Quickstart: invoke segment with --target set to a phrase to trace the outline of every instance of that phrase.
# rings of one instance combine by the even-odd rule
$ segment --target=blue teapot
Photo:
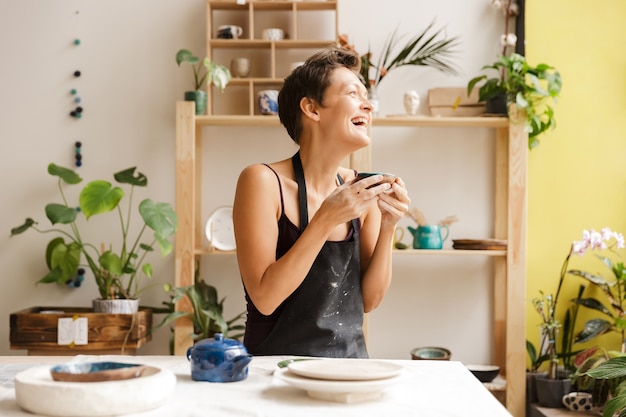
[[[223,382],[233,382],[245,380],[248,374],[248,365],[252,359],[252,355],[248,354],[247,350],[242,343],[234,339],[225,339],[221,333],[216,333],[213,339],[203,339],[187,349],[187,358],[191,363],[191,376],[194,381]]]
[[[414,228],[408,225],[408,229],[414,237],[413,244],[413,249],[442,249],[443,244],[448,236],[449,232],[448,227],[444,225],[440,226],[436,225],[425,225]],[[442,230],[444,234],[442,238]]]

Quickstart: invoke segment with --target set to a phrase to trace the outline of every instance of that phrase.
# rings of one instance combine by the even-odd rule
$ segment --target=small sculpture
[[[409,90],[404,93],[404,107],[407,114],[413,116],[418,114],[418,112],[420,101],[420,97],[416,90]]]

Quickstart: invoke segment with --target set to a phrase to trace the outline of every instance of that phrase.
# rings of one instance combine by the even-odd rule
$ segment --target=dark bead
[[[76,77],[80,77],[81,76],[81,72],[77,70],[77,71],[74,72],[74,76]]]
[[[79,106],[77,107],[76,108],[76,112],[78,113],[82,113],[83,111],[83,107]]]
[[[82,160],[82,155],[80,154],[76,154],[75,157],[76,160],[78,161]]]
[[[77,141],[76,143],[75,141],[75,146],[76,148],[80,148],[82,145],[83,144],[79,141]]]
[[[85,269],[83,268],[78,268],[77,273],[80,275],[84,275],[85,273]]]
[[[73,118],[74,117],[76,116],[76,112],[75,111],[71,111],[70,114]]]

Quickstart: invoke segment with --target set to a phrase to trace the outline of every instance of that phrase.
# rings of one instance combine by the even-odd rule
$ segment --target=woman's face
[[[320,124],[326,136],[335,139],[343,138],[357,144],[359,148],[369,144],[368,127],[371,121],[371,104],[367,98],[367,91],[355,73],[344,67],[333,70],[331,77],[331,82],[324,95],[324,106],[319,108]]]

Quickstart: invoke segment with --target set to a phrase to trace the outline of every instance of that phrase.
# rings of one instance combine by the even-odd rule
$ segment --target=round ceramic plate
[[[232,216],[232,207],[228,206],[224,206],[214,210],[207,221],[205,230],[206,236],[212,247],[219,250],[226,251],[236,250],[236,245],[234,235],[233,221]]]
[[[402,379],[402,374],[394,377],[373,380],[351,381],[344,381],[320,379],[315,379],[301,376],[294,373],[287,368],[281,368],[274,372],[275,377],[297,388],[305,390],[309,396],[319,399],[338,402],[355,402],[379,398],[385,389],[397,383]]]
[[[291,372],[303,377],[327,380],[348,381],[361,381],[376,380],[394,377],[399,375],[403,368],[401,365],[387,362],[368,359],[326,359],[322,360],[299,361],[290,363],[287,367]]]
[[[50,372],[51,366],[39,366],[22,371],[15,376],[15,389],[16,401],[21,408],[35,414],[46,416],[72,417],[85,416],[95,417],[100,416],[108,416],[135,413],[156,408],[166,403],[173,392],[176,384],[176,377],[171,371],[152,366],[146,366],[142,375],[136,378],[116,381],[93,382],[89,383],[54,381]]]

